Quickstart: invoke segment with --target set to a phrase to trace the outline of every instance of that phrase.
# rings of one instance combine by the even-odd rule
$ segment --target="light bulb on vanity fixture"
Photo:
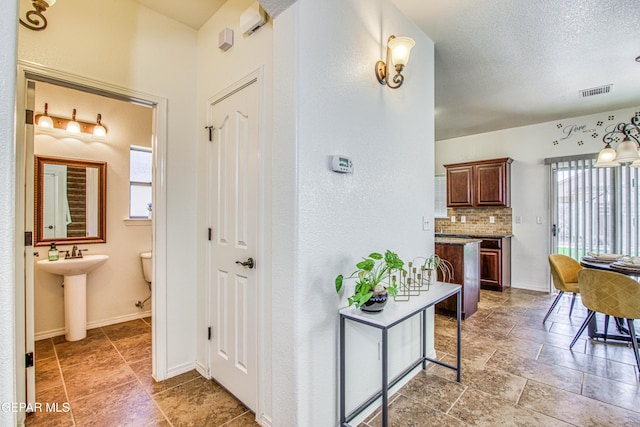
[[[66,128],[67,131],[73,133],[79,133],[81,132],[81,128],[80,124],[76,121],[76,109],[74,108],[72,113],[72,117],[71,121],[68,122]]]
[[[106,128],[102,125],[101,120],[101,115],[99,112],[97,115],[96,124],[93,130],[93,135],[97,137],[105,137],[107,133],[107,132]]]
[[[394,89],[400,87],[404,81],[404,77],[401,72],[408,62],[411,50],[415,45],[415,41],[408,37],[398,37],[391,35],[388,39],[386,53],[386,62],[381,61],[377,61],[375,68],[377,78],[380,83]],[[396,71],[395,75],[391,76],[390,70],[392,63]]]
[[[40,116],[38,120],[37,121],[37,125],[44,128],[48,128],[50,129],[54,128],[53,120],[51,118],[48,114],[48,105],[49,104],[45,103],[44,108],[44,114]]]
[[[640,151],[639,147],[640,137],[640,120],[637,113],[636,116],[632,117],[630,123],[619,123],[610,131],[603,136],[603,141],[606,145],[600,152],[594,167],[617,167],[623,164],[630,164],[631,167],[640,167]],[[619,134],[624,135],[624,137],[615,150],[610,145],[619,140]]]

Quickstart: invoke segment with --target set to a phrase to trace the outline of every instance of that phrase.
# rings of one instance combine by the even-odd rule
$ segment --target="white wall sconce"
[[[375,68],[376,76],[380,83],[394,89],[400,87],[404,81],[404,77],[401,72],[409,59],[410,53],[415,44],[414,40],[408,37],[398,37],[391,35],[388,40],[387,44],[386,63],[382,61],[377,61]],[[391,62],[395,68],[396,73],[392,78],[390,72]]]
[[[632,118],[630,123],[620,123],[612,130],[604,135],[603,140],[605,146],[600,152],[594,167],[617,167],[623,164],[630,164],[631,167],[640,167],[640,151],[639,147],[640,137],[640,119],[637,115]],[[615,149],[611,147],[612,143],[617,142],[620,138],[619,134],[625,136]]]
[[[107,133],[107,129],[101,121],[102,119],[101,114],[97,114],[96,122],[92,123],[78,120],[76,118],[76,109],[73,110],[71,119],[50,115],[48,111],[48,104],[45,103],[44,113],[35,115],[35,123],[41,131],[42,130],[48,133],[47,130],[60,131],[65,131],[68,133],[82,135],[90,135],[96,138],[104,138]]]
[[[44,30],[47,26],[47,20],[43,14],[47,9],[49,7],[53,6],[56,2],[56,0],[33,0],[32,3],[34,10],[27,11],[25,15],[26,22],[21,19],[18,21],[25,27],[35,31],[40,31]]]

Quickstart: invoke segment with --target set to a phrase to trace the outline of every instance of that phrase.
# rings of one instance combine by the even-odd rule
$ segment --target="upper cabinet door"
[[[499,206],[510,207],[510,165],[513,160],[509,158],[501,158],[481,161],[444,165],[447,171],[447,207],[494,207]]]
[[[508,163],[503,162],[482,164],[475,166],[476,190],[476,196],[475,201],[477,206],[510,206],[509,171]]]
[[[447,207],[472,207],[474,204],[474,191],[473,166],[463,166],[459,167],[447,167]]]

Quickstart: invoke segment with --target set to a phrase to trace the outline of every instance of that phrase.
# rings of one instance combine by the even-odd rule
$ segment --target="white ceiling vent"
[[[613,84],[609,84],[607,85],[603,85],[603,86],[586,89],[580,90],[579,92],[581,96],[581,98],[583,98],[610,93],[612,89]]]

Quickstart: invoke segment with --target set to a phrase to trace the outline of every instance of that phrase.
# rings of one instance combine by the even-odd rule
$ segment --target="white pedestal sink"
[[[76,341],[86,338],[86,285],[87,273],[91,272],[105,263],[109,259],[109,255],[84,255],[83,258],[63,259],[56,261],[43,260],[37,261],[37,267],[47,272],[64,276],[64,301],[65,323],[65,337],[67,341]]]

